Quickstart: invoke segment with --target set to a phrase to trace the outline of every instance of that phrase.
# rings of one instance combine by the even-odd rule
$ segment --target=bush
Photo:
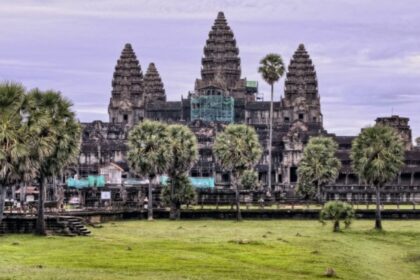
[[[346,228],[348,228],[355,216],[355,212],[350,204],[340,201],[331,201],[326,203],[320,213],[320,219],[322,223],[326,220],[331,220],[333,223],[333,231],[336,232],[340,231],[340,221],[343,220],[345,224]]]

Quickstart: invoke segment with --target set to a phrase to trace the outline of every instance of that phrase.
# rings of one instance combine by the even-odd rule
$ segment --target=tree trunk
[[[6,193],[7,189],[6,186],[0,186],[0,224],[1,224],[3,219],[4,209]]]
[[[236,207],[237,217],[237,221],[241,221],[242,219],[240,205],[240,196],[238,186],[236,183],[236,175],[233,175],[232,177],[233,181],[234,182],[232,182],[235,189],[235,193]]]
[[[375,223],[375,229],[378,230],[382,230],[382,225],[381,212],[380,205],[381,201],[380,194],[380,186],[376,186],[376,206]]]
[[[39,189],[38,210],[37,220],[35,233],[38,235],[46,235],[45,221],[44,218],[44,202],[46,193],[45,192],[46,179],[42,174],[39,180]]]
[[[268,191],[272,192],[271,191],[272,185],[271,179],[272,174],[272,136],[273,116],[273,102],[274,86],[275,85],[271,84],[271,95],[270,106],[269,125],[269,132],[268,155]]]
[[[148,220],[151,221],[153,220],[153,202],[152,185],[152,181],[153,177],[149,177],[148,194]]]
[[[339,232],[340,230],[340,224],[339,220],[335,220],[334,223],[334,227],[333,231],[335,232]]]
[[[180,220],[181,216],[181,203],[176,203],[175,206],[175,216],[176,220]]]
[[[175,202],[174,201],[174,188],[173,179],[170,181],[172,181],[170,185],[170,214],[169,216],[170,220],[176,220],[177,218],[177,207]]]

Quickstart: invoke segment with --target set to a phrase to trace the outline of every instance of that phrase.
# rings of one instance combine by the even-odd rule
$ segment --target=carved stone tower
[[[320,106],[320,98],[318,92],[318,86],[315,68],[309,55],[305,49],[304,45],[300,44],[293,56],[290,62],[286,76],[285,87],[285,96],[282,101],[284,109],[281,122],[293,124],[291,123],[298,121],[307,124],[315,124],[322,127],[322,116]]]
[[[119,59],[118,60],[113,77],[112,86],[112,97],[111,97],[108,109],[110,122],[115,123],[124,123],[130,126],[132,126],[139,121],[143,119],[144,114],[143,93],[143,76],[139,62],[130,44],[126,44]]]
[[[148,103],[152,103],[156,101],[159,102],[165,102],[166,100],[166,96],[165,92],[164,85],[154,63],[150,63],[146,72],[144,79],[144,102],[146,107]]]
[[[202,60],[201,79],[197,79],[195,85],[195,91],[201,95],[208,95],[209,90],[220,89],[225,96],[230,96],[243,99],[251,100],[255,99],[254,94],[246,94],[246,80],[241,78],[241,64],[239,56],[239,50],[236,44],[236,40],[232,31],[227,22],[223,12],[219,12],[210,32],[204,48],[204,56]]]

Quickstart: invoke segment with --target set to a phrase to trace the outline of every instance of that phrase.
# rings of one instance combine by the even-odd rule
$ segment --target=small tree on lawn
[[[322,223],[326,220],[332,220],[333,224],[333,232],[340,232],[340,221],[344,221],[346,228],[350,226],[351,223],[355,216],[355,212],[350,204],[340,201],[331,201],[326,203],[324,207],[320,213],[320,219]]]
[[[171,159],[170,146],[171,145],[168,133],[167,125],[160,122],[147,120],[135,126],[130,133],[128,139],[129,152],[128,153],[128,161],[131,169],[139,176],[147,176],[149,180],[148,193],[148,220],[153,220],[153,208],[152,187],[152,183],[157,176],[163,174],[167,171],[168,165]]]
[[[168,165],[167,173],[170,179],[168,183],[170,191],[170,198],[169,202],[170,206],[170,219],[180,219],[180,208],[184,201],[189,202],[192,195],[194,194],[190,180],[188,178],[188,173],[198,158],[197,140],[195,135],[187,126],[181,125],[168,125],[168,133],[170,141],[169,151],[171,155],[171,159]],[[185,198],[181,197],[185,194]]]
[[[304,150],[302,159],[299,164],[298,171],[298,192],[307,199],[316,199],[321,200],[321,193],[322,187],[335,181],[339,173],[341,166],[340,160],[335,156],[338,146],[336,142],[332,138],[320,136],[321,137],[311,137]]]
[[[181,213],[181,204],[190,204],[194,202],[196,197],[196,192],[187,174],[183,174],[169,179],[166,186],[162,190],[162,196],[166,204],[174,205],[174,213],[172,213],[172,207],[171,210],[171,219],[180,219]]]
[[[397,176],[404,164],[404,145],[398,133],[391,127],[378,124],[372,127],[365,128],[353,142],[351,151],[352,167],[359,177],[376,190],[376,206],[375,229],[382,230],[382,224],[380,204],[381,191],[383,187]]]
[[[262,150],[258,137],[253,127],[241,124],[229,124],[222,133],[218,134],[214,143],[213,150],[217,160],[224,170],[230,172],[231,176],[231,185],[235,191],[237,216],[238,221],[242,219],[240,209],[239,191],[240,185],[238,181],[245,171],[253,168],[261,158]]]

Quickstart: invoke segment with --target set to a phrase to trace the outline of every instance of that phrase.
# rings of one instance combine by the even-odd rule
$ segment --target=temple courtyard
[[[333,233],[330,222],[324,226],[317,221],[287,220],[248,220],[243,222],[207,220],[174,222],[158,220],[152,222],[131,220],[105,223],[95,228],[89,228],[93,233],[87,237],[66,237],[56,236],[40,237],[25,234],[0,236],[0,279],[177,279],[325,279],[326,268],[334,268],[337,279],[420,279],[420,221],[385,221],[384,226],[386,231],[382,233],[371,231],[374,221],[356,220],[350,228],[339,233]]]

